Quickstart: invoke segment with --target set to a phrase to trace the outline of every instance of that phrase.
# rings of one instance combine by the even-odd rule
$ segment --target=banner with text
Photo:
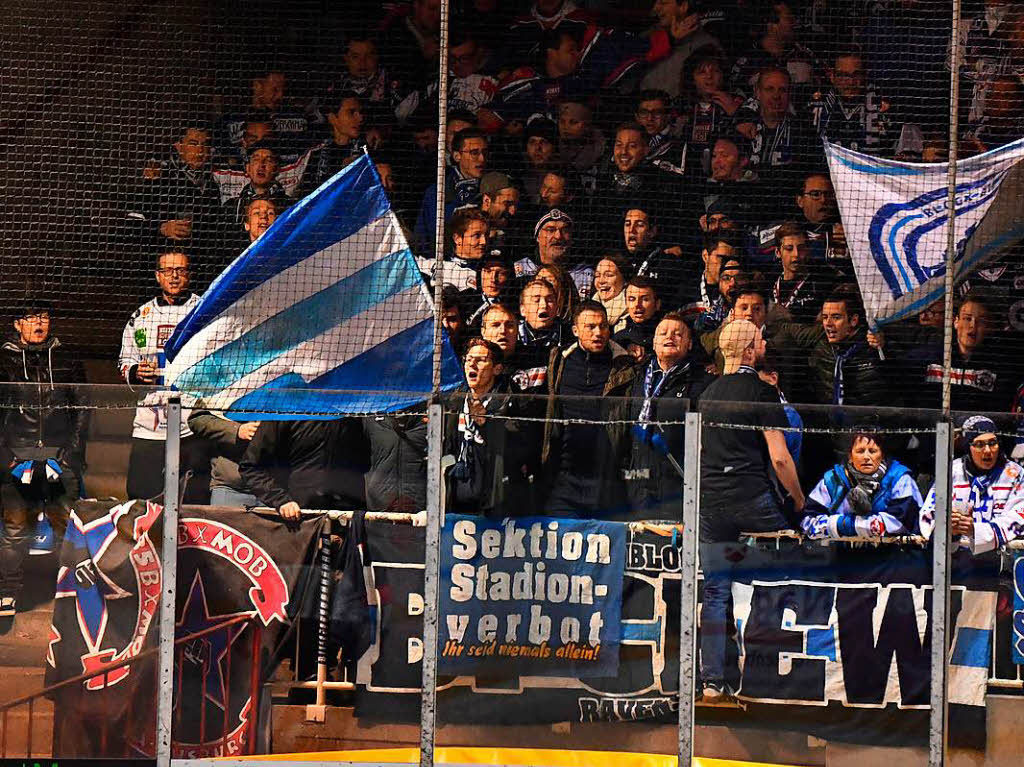
[[[621,608],[626,529],[622,524],[532,517],[500,521],[449,514],[442,532],[440,606],[440,671],[450,673],[508,673],[510,669],[539,676],[573,676],[582,678],[614,675],[618,670]]]
[[[699,723],[748,723],[843,741],[895,745],[919,744],[927,741],[931,600],[929,551],[914,547],[850,548],[810,546],[779,552],[736,546],[733,568],[740,675],[738,682],[745,709],[697,706]],[[438,700],[447,721],[469,723],[542,724],[560,722],[676,721],[678,709],[680,594],[679,550],[670,530],[620,526],[625,544],[618,626],[618,672],[592,677],[542,674],[519,658],[506,660],[499,674],[486,655],[472,665],[464,654],[457,669],[442,656],[448,676],[438,679]],[[369,586],[379,601],[379,618],[372,644],[358,661],[356,711],[358,717],[417,720],[423,655],[422,628],[424,535],[421,528],[368,524],[367,545],[372,563]],[[952,741],[979,748],[984,742],[987,669],[995,610],[995,584],[974,582],[955,586],[952,592],[950,686]],[[454,522],[443,553],[450,564],[461,561],[476,567],[500,559],[483,557],[482,545],[504,554],[504,527],[475,518],[476,528],[459,528],[463,543],[456,543]],[[470,611],[471,599],[455,603],[454,614],[469,615],[462,641],[482,647],[476,632],[483,614],[512,615],[506,602],[500,614],[490,600]],[[445,646],[447,604],[442,606],[439,653]],[[558,533],[580,530],[567,521],[558,520]],[[609,581],[608,571],[593,571],[594,584]],[[518,521],[528,529],[523,543],[529,554],[531,520]],[[473,600],[481,583],[478,568],[472,581]],[[459,560],[450,550],[457,545],[469,559]],[[610,624],[612,612],[601,606],[603,621]],[[500,616],[496,637],[508,630]],[[541,559],[547,572],[557,572],[549,560]]]

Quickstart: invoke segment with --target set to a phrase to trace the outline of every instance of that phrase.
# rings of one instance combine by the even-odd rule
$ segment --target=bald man
[[[738,678],[738,669],[726,669],[727,645],[727,616],[731,594],[730,557],[735,554],[741,532],[768,532],[790,527],[783,511],[783,500],[776,478],[790,495],[798,512],[805,503],[793,459],[788,451],[782,430],[789,425],[777,391],[759,378],[755,366],[764,358],[765,342],[760,328],[748,320],[734,320],[722,328],[718,344],[724,358],[724,375],[710,385],[700,397],[700,409],[707,421],[743,426],[747,428],[711,427],[704,428],[701,459],[699,543],[705,582],[701,621],[701,670],[704,700],[715,703],[732,694]]]

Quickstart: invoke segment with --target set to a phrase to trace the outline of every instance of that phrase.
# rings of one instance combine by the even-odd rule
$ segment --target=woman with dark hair
[[[1006,457],[998,436],[996,424],[987,416],[975,415],[964,420],[960,435],[963,455],[953,461],[951,471],[950,530],[958,548],[976,555],[991,551],[1024,534],[1024,467]],[[920,528],[923,535],[930,538],[934,528],[935,490],[933,485],[920,512]]]
[[[595,290],[594,299],[604,307],[608,316],[608,321],[613,334],[625,329],[628,315],[625,294],[626,283],[633,277],[632,267],[625,258],[617,254],[605,254],[596,264],[594,286]]]
[[[808,496],[801,526],[807,537],[815,539],[868,539],[886,536],[911,534],[916,526],[922,503],[922,497],[910,470],[898,461],[886,457],[881,439],[875,434],[865,431],[854,434],[846,461],[830,468]]]

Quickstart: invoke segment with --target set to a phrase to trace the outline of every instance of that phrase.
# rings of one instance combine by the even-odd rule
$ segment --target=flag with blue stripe
[[[909,163],[876,158],[827,143],[825,149],[851,257],[864,302],[868,323],[873,328],[915,315],[943,296],[949,231],[948,192],[949,163]],[[1024,138],[1006,146],[956,162],[955,231],[956,235],[955,280],[960,281],[1024,236],[1024,170],[1019,163],[1024,157]]]
[[[215,280],[192,312],[179,325],[166,345],[168,384],[197,399],[202,406],[242,418],[285,419],[291,417],[329,418],[354,413],[395,411],[424,401],[431,393],[434,327],[432,301],[369,155],[364,155],[287,211]],[[452,390],[463,380],[459,363],[445,335],[442,352],[442,390]]]

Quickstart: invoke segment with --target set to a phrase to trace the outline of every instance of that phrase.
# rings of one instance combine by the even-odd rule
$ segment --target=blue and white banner
[[[441,538],[440,638],[439,666],[444,673],[594,677],[614,677],[618,672],[623,575],[625,565],[626,527],[619,523],[535,517],[499,520],[448,514]]]
[[[947,163],[908,163],[876,158],[826,143],[826,153],[852,261],[863,298],[869,325],[874,328],[915,314],[943,296],[949,228]],[[1024,139],[956,163],[955,229],[957,240],[954,279],[959,280],[1024,236],[1024,171],[1019,163],[1024,157]]]
[[[192,312],[179,325],[166,346],[168,383],[199,400],[202,406],[242,419],[258,414],[261,419],[329,418],[351,413],[395,411],[424,400],[431,390],[434,325],[431,299],[369,155],[362,156],[289,210],[216,279]],[[463,379],[458,361],[445,339],[442,357],[442,389],[451,390]]]

